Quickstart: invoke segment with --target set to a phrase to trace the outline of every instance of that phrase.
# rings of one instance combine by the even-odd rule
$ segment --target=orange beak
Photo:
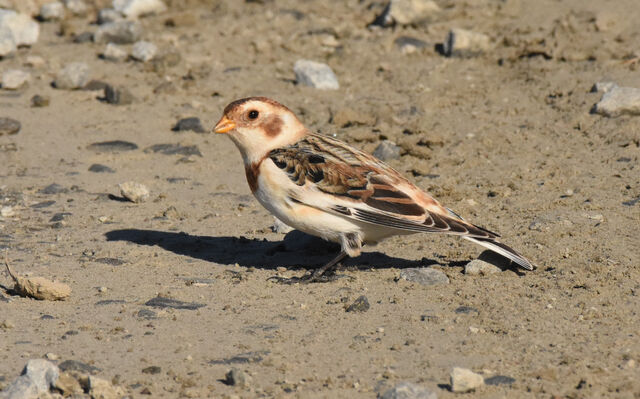
[[[214,128],[213,131],[216,133],[226,133],[236,128],[236,123],[232,121],[225,116],[223,116],[218,122]]]

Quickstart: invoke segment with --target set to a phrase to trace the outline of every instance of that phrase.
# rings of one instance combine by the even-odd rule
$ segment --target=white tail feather
[[[517,264],[521,267],[527,270],[533,270],[534,266],[531,262],[506,245],[489,239],[485,240],[467,236],[462,237],[466,239],[480,245],[505,257],[511,260]]]

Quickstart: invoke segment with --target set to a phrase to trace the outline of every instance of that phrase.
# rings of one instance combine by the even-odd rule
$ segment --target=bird
[[[224,108],[222,116],[212,130],[218,134],[226,134],[236,146],[242,156],[246,177],[250,190],[261,205],[286,224],[305,233],[340,244],[340,253],[325,265],[300,278],[283,280],[307,282],[327,281],[335,272],[336,266],[346,257],[360,256],[363,245],[375,244],[390,236],[420,233],[441,233],[458,236],[482,246],[505,257],[522,269],[534,271],[534,264],[515,250],[500,241],[498,234],[469,222],[412,183],[398,172],[377,158],[333,137],[312,132],[303,124],[289,108],[268,97],[248,97],[231,102]]]

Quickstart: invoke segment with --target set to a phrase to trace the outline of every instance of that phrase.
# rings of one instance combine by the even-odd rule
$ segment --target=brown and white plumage
[[[423,232],[457,235],[481,245],[510,259],[524,269],[533,270],[533,264],[514,250],[498,241],[499,235],[466,221],[417,187],[393,169],[374,157],[333,138],[309,132],[289,109],[273,100],[262,97],[253,97],[232,102],[225,108],[223,116],[214,129],[218,133],[227,133],[241,152],[250,189],[261,204],[285,223],[301,231],[341,244],[342,253],[322,270],[331,267],[346,255],[358,256],[363,243],[374,243],[390,236]]]

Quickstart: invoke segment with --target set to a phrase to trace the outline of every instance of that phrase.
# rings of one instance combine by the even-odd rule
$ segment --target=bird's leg
[[[312,273],[308,273],[301,277],[295,277],[287,278],[276,276],[271,277],[268,279],[278,283],[283,284],[310,283],[321,282],[329,282],[345,276],[342,276],[335,274],[335,270],[340,261],[346,257],[348,253],[341,251],[338,255],[322,267],[315,269]]]

